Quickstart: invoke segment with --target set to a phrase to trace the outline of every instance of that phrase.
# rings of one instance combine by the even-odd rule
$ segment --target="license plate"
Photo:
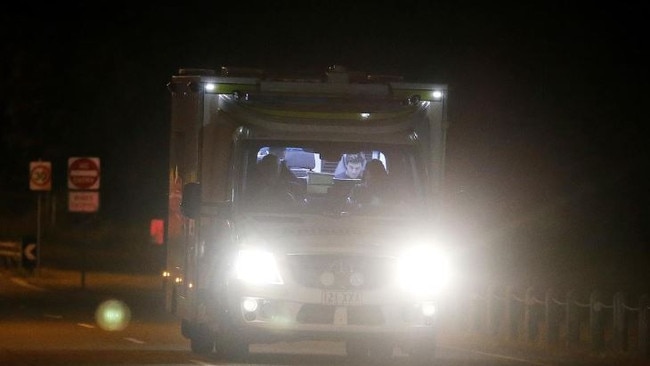
[[[358,305],[362,304],[362,297],[360,292],[340,291],[322,291],[322,303],[328,305],[337,305],[341,306],[346,305]]]

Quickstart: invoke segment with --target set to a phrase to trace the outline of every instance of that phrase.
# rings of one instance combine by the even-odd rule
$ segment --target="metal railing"
[[[593,351],[602,352],[632,353],[642,358],[650,358],[650,297],[646,294],[634,297],[624,292],[617,292],[607,296],[600,291],[593,291],[585,295],[573,290],[562,293],[553,289],[539,290],[532,287],[521,290],[512,287],[496,286],[489,286],[479,291],[475,291],[464,302],[465,306],[456,307],[457,317],[461,322],[460,326],[466,331],[530,343],[545,343],[551,346],[560,346],[569,348],[588,347]]]
[[[0,258],[2,258],[2,262],[5,268],[13,268],[21,266],[22,260],[22,246],[21,242],[17,241],[0,241]]]

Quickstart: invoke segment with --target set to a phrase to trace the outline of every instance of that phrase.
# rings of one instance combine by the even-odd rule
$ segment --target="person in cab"
[[[255,205],[271,208],[275,206],[281,206],[297,202],[298,198],[297,186],[295,182],[296,178],[293,175],[283,164],[279,157],[273,153],[269,153],[260,160],[255,167],[254,176],[250,189],[249,196]]]
[[[341,161],[343,169],[337,168],[337,170],[334,177],[337,179],[361,179],[363,174],[366,163],[366,159],[363,153],[356,153],[354,154],[344,154]]]

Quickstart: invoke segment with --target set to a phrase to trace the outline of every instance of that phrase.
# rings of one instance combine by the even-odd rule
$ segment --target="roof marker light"
[[[237,90],[236,90],[232,92],[233,99],[237,101],[241,100],[245,100],[245,101],[249,100],[249,94],[247,93],[243,93]]]
[[[418,104],[421,100],[421,99],[420,95],[413,95],[409,97],[408,100],[407,99],[409,105],[414,105]]]
[[[438,100],[442,99],[443,95],[443,92],[438,90],[436,90],[432,92],[432,95],[433,99]]]

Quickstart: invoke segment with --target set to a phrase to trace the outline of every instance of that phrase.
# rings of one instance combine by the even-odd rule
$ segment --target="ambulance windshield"
[[[321,146],[311,143],[274,144],[276,143],[251,143],[249,147],[243,150],[240,186],[236,189],[245,210],[291,213],[370,215],[400,215],[413,213],[415,208],[423,202],[422,169],[412,146],[376,145],[339,145],[332,143]]]

